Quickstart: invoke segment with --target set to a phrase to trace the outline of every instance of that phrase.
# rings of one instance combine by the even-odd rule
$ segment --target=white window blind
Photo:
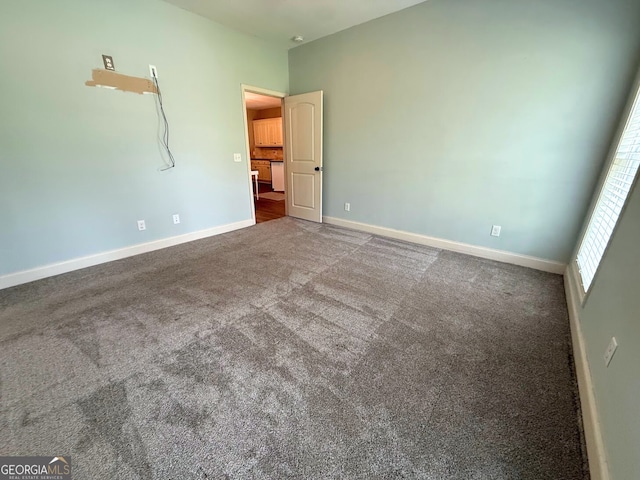
[[[603,256],[638,171],[640,163],[640,92],[637,92],[635,100],[610,166],[596,205],[578,252],[577,261],[585,293],[589,289],[601,260]]]

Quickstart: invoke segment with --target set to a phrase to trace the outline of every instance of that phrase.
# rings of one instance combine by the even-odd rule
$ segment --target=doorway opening
[[[283,119],[282,102],[283,94],[253,87],[243,86],[243,94],[246,124],[246,133],[251,184],[253,199],[254,217],[257,224],[286,216],[286,199],[284,163]]]

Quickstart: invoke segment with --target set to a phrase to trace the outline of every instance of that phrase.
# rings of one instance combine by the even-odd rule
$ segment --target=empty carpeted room
[[[564,479],[626,480],[640,478],[640,373],[640,192],[637,184],[640,150],[640,3],[636,0],[287,0],[268,2],[257,0],[1,0],[0,13],[0,479]],[[280,214],[256,218],[257,203],[274,202]]]

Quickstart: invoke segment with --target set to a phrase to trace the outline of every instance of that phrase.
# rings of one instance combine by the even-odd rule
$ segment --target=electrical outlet
[[[346,211],[350,211],[350,203],[345,203],[344,206],[344,210]]]
[[[615,352],[618,346],[617,342],[615,337],[612,337],[603,357],[605,362],[605,365],[608,367]]]
[[[138,220],[137,222],[138,230],[141,231],[146,230],[146,225],[145,220]]]
[[[179,214],[174,214],[173,217],[173,223],[175,224],[179,224],[180,222],[180,218]]]
[[[491,236],[499,237],[501,233],[501,226],[495,225],[493,225],[491,231]]]
[[[149,67],[149,71],[151,78],[158,78],[157,69],[155,65],[151,65],[150,63]]]
[[[238,163],[242,161],[242,157],[240,153],[234,153],[233,159],[234,157],[234,162],[236,162]]]
[[[115,68],[112,56],[104,55],[103,53],[102,57],[103,59],[103,63],[106,70],[115,71]]]

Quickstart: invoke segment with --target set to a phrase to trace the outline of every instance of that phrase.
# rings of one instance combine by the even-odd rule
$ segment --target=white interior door
[[[284,98],[285,150],[285,171],[287,178],[287,214],[294,217],[322,223],[322,179],[323,91],[318,91]]]

